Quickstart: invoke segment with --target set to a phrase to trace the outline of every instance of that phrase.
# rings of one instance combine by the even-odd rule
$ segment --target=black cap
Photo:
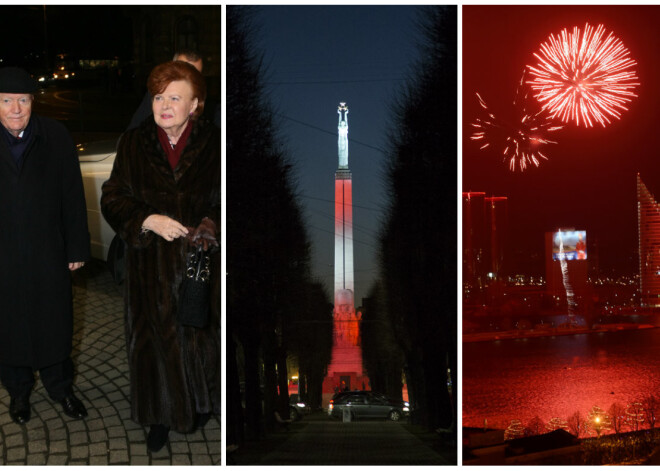
[[[37,91],[37,85],[34,79],[23,69],[16,67],[5,67],[0,69],[0,93],[31,94]]]

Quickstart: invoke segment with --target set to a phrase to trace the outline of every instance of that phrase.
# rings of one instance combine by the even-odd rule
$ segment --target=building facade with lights
[[[487,246],[485,193],[481,192],[465,192],[462,194],[463,224],[462,238],[463,260],[463,282],[465,286],[476,289],[481,286],[486,269],[485,254]]]
[[[463,276],[464,294],[469,296],[473,301],[477,301],[485,295],[491,298],[498,295],[506,274],[506,258],[509,251],[508,220],[508,197],[486,197],[484,192],[463,192],[462,197],[463,219],[462,241],[463,253]]]
[[[488,230],[490,237],[489,269],[488,273],[491,278],[499,278],[505,274],[505,256],[509,239],[507,232],[508,226],[508,201],[507,197],[486,197],[485,200],[487,215]]]
[[[335,252],[334,277],[333,345],[331,361],[323,385],[323,406],[326,407],[333,394],[340,390],[370,389],[368,378],[363,370],[362,361],[360,326],[360,314],[356,313],[354,299],[353,234],[352,191],[352,177],[348,164],[348,108],[345,103],[340,103],[338,110],[339,119],[338,126],[338,168],[335,174]]]
[[[654,197],[637,174],[637,202],[638,226],[640,289],[641,303],[642,307],[660,307],[660,206]]]

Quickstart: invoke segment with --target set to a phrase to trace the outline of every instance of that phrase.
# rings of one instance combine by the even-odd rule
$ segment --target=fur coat
[[[177,167],[172,171],[157,136],[157,128],[154,120],[147,120],[137,128],[126,132],[121,139],[111,176],[103,185],[101,203],[102,213],[109,224],[126,243],[125,315],[128,357],[130,373],[132,418],[140,424],[163,424],[176,431],[187,432],[193,430],[196,413],[220,413],[221,376],[220,365],[220,255],[218,250],[212,255],[211,270],[212,302],[209,325],[203,329],[180,326],[177,321],[177,308],[185,267],[186,255],[191,247],[184,237],[169,242],[152,232],[141,233],[142,222],[151,214],[167,215],[188,227],[197,227],[204,217],[211,218],[220,230],[220,134],[218,129],[204,120],[195,122]]]

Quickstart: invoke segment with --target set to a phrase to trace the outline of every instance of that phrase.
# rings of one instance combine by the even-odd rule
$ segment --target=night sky
[[[602,274],[635,274],[638,270],[636,196],[636,175],[638,171],[649,189],[656,197],[660,197],[659,129],[660,105],[658,54],[660,50],[660,6],[463,6],[463,113],[463,162],[462,167],[463,191],[484,191],[489,196],[507,196],[509,200],[509,235],[513,246],[519,253],[515,261],[518,270],[538,275],[543,274],[544,233],[560,227],[573,227],[587,230],[589,257],[597,251]],[[635,68],[640,85],[636,90],[637,95],[620,118],[604,128],[597,124],[594,128],[576,127],[573,123],[552,135],[558,144],[545,147],[545,154],[550,158],[538,167],[512,173],[497,154],[480,150],[469,138],[473,131],[470,125],[480,113],[474,92],[479,92],[494,112],[509,108],[525,66],[537,63],[533,55],[552,32],[556,36],[563,28],[584,27],[586,22],[595,27],[600,24],[620,38],[638,64]],[[534,252],[541,255],[539,262],[528,262]]]
[[[377,273],[377,236],[383,217],[382,211],[388,201],[384,184],[384,152],[388,127],[391,122],[390,108],[397,89],[402,86],[417,52],[415,42],[418,37],[415,25],[417,8],[394,6],[270,6],[261,8],[255,22],[261,26],[259,42],[267,69],[267,89],[271,103],[278,115],[281,136],[294,163],[297,189],[307,217],[307,226],[313,245],[313,274],[325,283],[331,296],[334,276],[334,174],[338,165],[337,142],[337,108],[340,102],[346,102],[348,107],[349,166],[353,177],[355,296],[356,306],[360,306]]]
[[[68,53],[76,57],[95,58],[110,58],[118,56],[124,59],[130,59],[132,40],[130,19],[126,17],[126,7],[115,5],[94,6],[90,5],[39,5],[25,6],[0,6],[0,13],[5,20],[5,24],[0,32],[0,57],[3,61],[3,65],[16,65],[24,67],[34,74],[45,63],[36,56],[42,56],[45,49],[51,56],[60,53]],[[48,41],[43,41],[47,32]]]

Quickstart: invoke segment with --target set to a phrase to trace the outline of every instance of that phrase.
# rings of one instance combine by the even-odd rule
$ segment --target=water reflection
[[[584,417],[595,404],[606,410],[616,401],[623,406],[650,394],[660,395],[660,329],[646,329],[638,331],[569,335],[552,337],[467,343],[463,344],[463,425],[480,427],[487,418],[489,426],[505,426],[513,419],[520,419],[525,424],[537,415],[546,422],[553,417],[567,418],[578,410]]]

